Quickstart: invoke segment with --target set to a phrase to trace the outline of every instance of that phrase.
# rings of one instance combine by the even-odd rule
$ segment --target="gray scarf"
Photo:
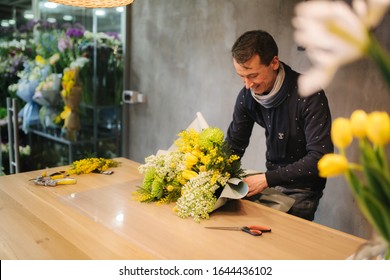
[[[278,74],[273,87],[271,91],[266,95],[260,95],[253,92],[252,87],[250,90],[253,98],[259,103],[266,108],[270,108],[279,106],[279,105],[283,102],[287,95],[283,94],[279,94],[285,78],[285,72],[284,67],[282,63],[280,63]]]

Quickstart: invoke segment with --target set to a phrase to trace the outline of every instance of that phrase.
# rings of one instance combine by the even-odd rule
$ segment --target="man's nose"
[[[244,77],[244,83],[246,88],[249,89],[253,86],[253,81],[252,83],[251,79]]]

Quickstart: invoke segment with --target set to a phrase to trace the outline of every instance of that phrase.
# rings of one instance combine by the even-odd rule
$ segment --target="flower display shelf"
[[[66,146],[68,150],[67,157],[67,162],[70,163],[77,159],[75,155],[77,150],[86,145],[93,150],[86,152],[98,155],[98,147],[99,143],[106,142],[114,143],[115,151],[111,151],[119,156],[121,147],[121,135],[120,128],[121,110],[120,106],[95,106],[81,105],[81,129],[75,142],[64,137],[61,127],[53,128],[44,128],[40,125],[31,126],[29,132],[29,141],[32,145],[32,134],[50,141]]]

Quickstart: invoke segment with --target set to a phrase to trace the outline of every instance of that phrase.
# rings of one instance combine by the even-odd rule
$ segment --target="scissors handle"
[[[271,228],[266,226],[255,225],[251,225],[246,227],[249,228],[251,230],[258,230],[262,232],[271,232]]]
[[[262,231],[261,231],[257,229],[252,229],[247,226],[245,226],[241,228],[241,230],[254,236],[258,236],[262,235]]]

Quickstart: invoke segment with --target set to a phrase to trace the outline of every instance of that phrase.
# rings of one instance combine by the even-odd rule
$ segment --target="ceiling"
[[[0,21],[5,20],[16,19],[17,27],[23,24],[27,21],[24,17],[24,12],[27,10],[32,10],[32,6],[33,0],[0,0]],[[69,6],[62,6],[61,9],[50,9],[50,13],[46,8],[45,13],[41,12],[42,20],[49,16],[57,18],[58,15],[63,15],[64,13],[68,13],[72,15],[76,21],[82,24],[88,29],[92,29],[92,21],[91,17],[92,15],[88,9],[81,8]],[[118,19],[117,14],[114,9],[106,9],[109,11],[107,17],[99,19],[99,23],[98,27],[99,31],[117,31],[121,28],[118,24]],[[37,3],[42,3],[45,1],[37,1]]]
[[[19,7],[30,7],[32,3],[32,0],[0,0],[0,5],[4,6]]]
[[[24,13],[22,12],[26,10],[31,10],[32,4],[32,0],[0,0],[0,20],[5,19],[11,19],[14,12],[18,14]]]

